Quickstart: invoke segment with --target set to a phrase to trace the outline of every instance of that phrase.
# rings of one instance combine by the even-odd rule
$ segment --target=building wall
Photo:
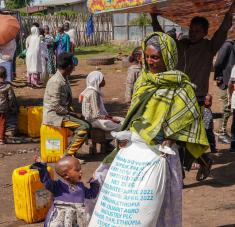
[[[140,15],[137,13],[127,13],[123,14],[119,13],[115,13],[117,14],[113,14],[113,34],[114,40],[121,41],[127,40],[136,41],[142,41],[145,36],[153,31],[152,27],[151,25],[143,26],[139,26],[131,25],[130,22],[134,19],[138,17]],[[161,17],[159,17],[159,22],[163,29],[163,30],[167,32],[173,28],[175,28],[177,32],[186,34],[187,30],[174,23],[171,21]]]

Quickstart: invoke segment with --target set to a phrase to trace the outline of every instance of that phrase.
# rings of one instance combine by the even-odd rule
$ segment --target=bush
[[[139,17],[134,19],[129,22],[129,25],[143,26],[150,25],[151,23],[151,19],[148,14],[144,13],[141,13]]]

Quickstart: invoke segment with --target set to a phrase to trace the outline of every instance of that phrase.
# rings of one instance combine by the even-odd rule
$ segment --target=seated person
[[[63,53],[58,56],[57,61],[57,70],[56,74],[51,77],[47,83],[44,96],[43,105],[43,124],[47,125],[51,125],[55,127],[64,127],[69,129],[74,132],[74,136],[72,141],[68,147],[66,153],[70,155],[75,155],[76,157],[79,149],[85,141],[87,139],[90,127],[88,123],[80,119],[82,114],[73,112],[71,108],[72,100],[72,93],[68,78],[71,74],[74,68],[73,57],[72,53]]]
[[[81,166],[79,160],[71,156],[66,156],[62,158],[57,162],[55,166],[55,170],[59,178],[58,180],[52,180],[48,171],[47,170],[47,164],[41,162],[40,158],[36,156],[35,159],[36,163],[33,164],[31,168],[39,170],[40,180],[45,186],[45,188],[53,194],[54,198],[53,204],[47,215],[44,225],[45,227],[60,226],[88,226],[87,214],[84,205],[85,199],[91,199],[95,198],[98,194],[100,186],[97,180],[92,179],[89,181],[90,185],[90,188],[85,187],[81,180],[82,176]]]
[[[89,73],[86,79],[87,88],[81,93],[80,98],[80,102],[82,102],[82,115],[86,118],[84,119],[88,121],[91,123],[92,127],[101,129],[107,132],[114,131],[119,131],[121,127],[121,126],[120,122],[124,119],[123,118],[111,116],[107,113],[106,109],[105,109],[102,97],[101,88],[105,86],[105,82],[104,77],[102,73],[98,71],[94,71],[90,73]],[[111,137],[109,136],[107,135],[107,137]]]

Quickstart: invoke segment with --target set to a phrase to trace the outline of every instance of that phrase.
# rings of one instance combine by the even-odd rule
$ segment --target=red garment
[[[6,114],[4,113],[0,113],[0,140],[4,141],[5,137],[6,125]]]

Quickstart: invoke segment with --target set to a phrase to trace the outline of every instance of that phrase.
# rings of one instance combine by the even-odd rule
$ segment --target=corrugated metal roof
[[[216,31],[221,23],[224,17],[225,13],[228,9],[232,2],[232,0],[158,0],[160,1],[152,0],[117,0],[113,0],[108,4],[108,0],[88,0],[88,8],[94,13],[111,12],[133,12],[137,13],[146,12],[155,12],[162,16],[171,20],[175,22],[183,27],[188,27],[191,19],[195,16],[203,16],[207,18],[210,24],[209,33],[210,37]],[[229,33],[229,37],[235,39],[235,29],[231,29]],[[130,7],[123,8],[123,2],[129,2]],[[131,8],[131,4],[135,4],[132,2],[136,2],[135,6]],[[140,4],[143,2],[150,2],[147,4]],[[235,28],[235,16],[233,23]]]

